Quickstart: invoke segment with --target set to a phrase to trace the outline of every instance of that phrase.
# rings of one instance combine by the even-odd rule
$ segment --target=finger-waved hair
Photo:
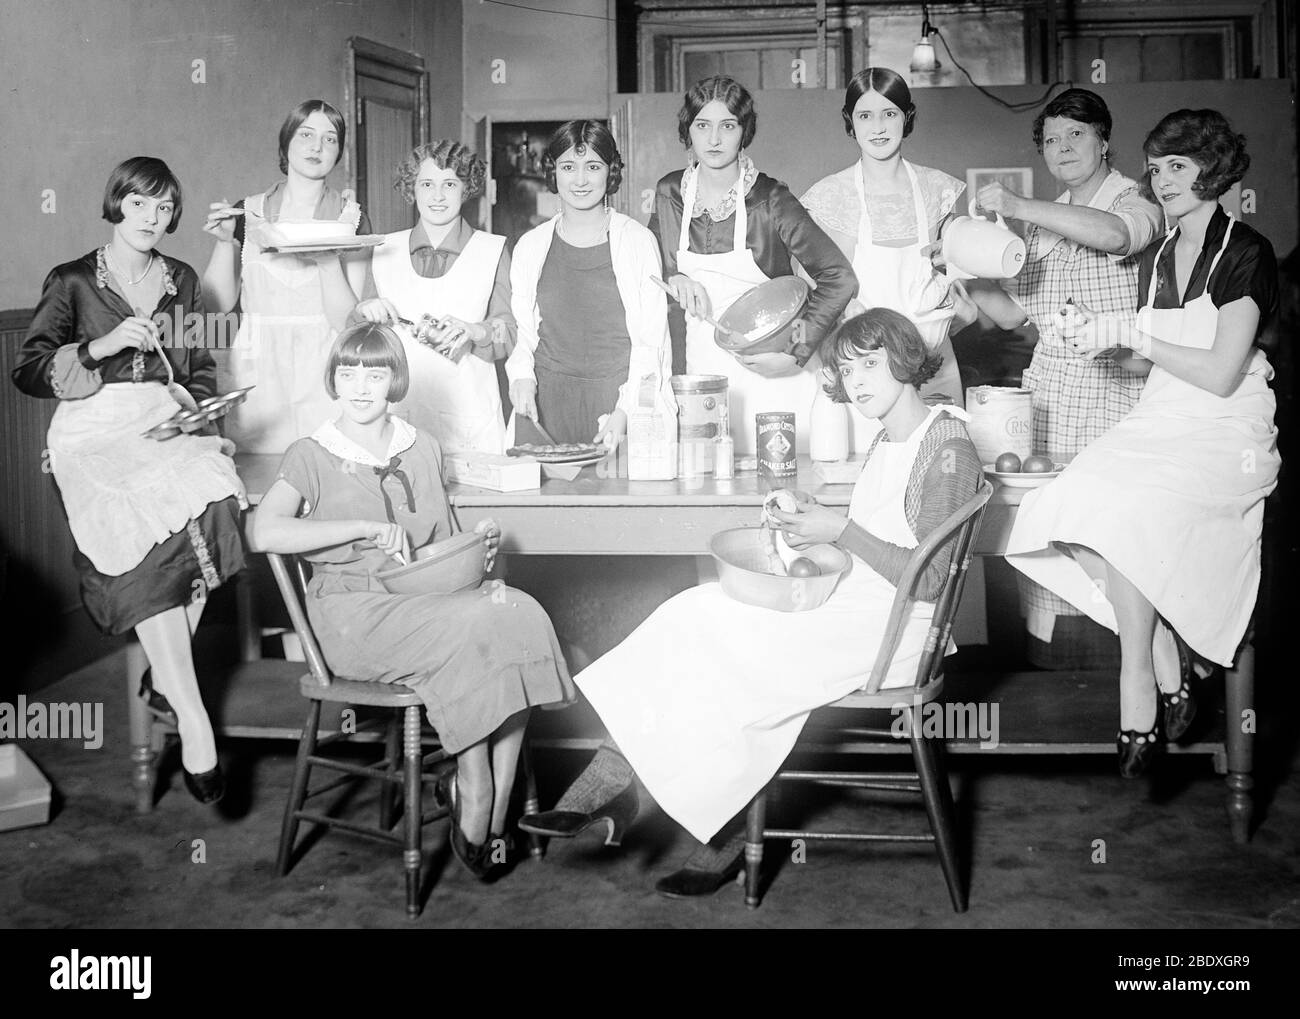
[[[555,173],[556,162],[571,148],[581,157],[589,149],[610,167],[606,183],[605,195],[614,195],[621,185],[624,163],[612,134],[604,124],[593,120],[579,119],[566,122],[555,131],[548,142],[545,155],[545,173],[548,186],[553,193],[558,191]]]
[[[721,101],[740,124],[742,132],[741,148],[748,148],[756,134],[757,118],[752,95],[747,88],[732,78],[724,75],[715,75],[696,82],[684,95],[682,105],[678,113],[678,132],[681,143],[688,148],[691,146],[690,127],[702,109],[712,100]]]
[[[823,349],[823,389],[834,402],[843,403],[850,402],[844,389],[840,369],[846,364],[874,350],[885,349],[891,373],[898,381],[918,388],[933,377],[942,365],[942,356],[928,352],[915,325],[904,315],[886,308],[873,308],[844,322],[826,343]]]
[[[1053,98],[1034,120],[1032,130],[1035,148],[1041,153],[1043,145],[1043,130],[1046,119],[1053,117],[1066,118],[1093,126],[1102,141],[1109,144],[1113,118],[1106,104],[1099,95],[1089,90],[1078,88],[1069,88]],[[1105,157],[1113,162],[1115,153],[1111,149]]]
[[[339,399],[334,382],[336,370],[341,366],[372,368],[388,367],[393,374],[387,398],[389,403],[398,403],[406,397],[409,387],[409,365],[401,340],[389,326],[368,322],[353,326],[341,332],[334,342],[327,360],[324,378],[325,388],[331,399]]]
[[[482,193],[486,176],[486,164],[471,148],[451,139],[441,139],[415,147],[396,167],[393,188],[410,204],[414,204],[414,186],[418,176],[420,167],[425,160],[431,160],[439,169],[452,170],[464,186],[464,199],[468,200]]]
[[[858,101],[869,92],[875,91],[899,108],[905,115],[903,138],[908,137],[913,131],[916,118],[916,108],[909,88],[904,78],[892,69],[880,67],[868,67],[854,75],[846,90],[844,102],[841,112],[846,132],[850,137],[854,137],[852,117]]]
[[[301,103],[290,112],[281,126],[278,139],[279,169],[282,174],[287,174],[288,165],[287,156],[288,147],[295,133],[310,115],[316,112],[321,112],[329,119],[338,139],[339,156],[335,160],[341,159],[346,146],[346,125],[342,114],[330,104],[321,99],[311,99]]]
[[[1144,142],[1144,152],[1149,157],[1183,155],[1197,164],[1201,171],[1192,186],[1193,194],[1204,200],[1216,199],[1244,176],[1250,165],[1250,158],[1245,148],[1246,136],[1233,132],[1229,123],[1221,112],[1211,109],[1182,109],[1166,115],[1147,136]],[[1149,168],[1142,176],[1142,191],[1153,201]]]
[[[155,157],[138,156],[122,161],[111,173],[106,185],[102,205],[102,218],[115,225],[124,219],[121,209],[122,202],[132,193],[148,197],[161,197],[169,194],[174,204],[172,217],[164,231],[169,234],[175,232],[181,219],[182,211],[182,190],[179,181],[164,161]]]

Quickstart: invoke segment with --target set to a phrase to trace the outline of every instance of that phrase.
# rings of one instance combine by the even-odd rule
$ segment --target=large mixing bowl
[[[389,593],[398,595],[451,594],[478,586],[484,578],[485,552],[483,535],[472,532],[465,532],[415,550],[415,561],[407,565],[377,573],[378,578]]]
[[[710,541],[710,551],[716,563],[722,588],[728,596],[743,603],[784,612],[799,612],[817,608],[827,600],[850,563],[848,554],[832,544],[813,545],[799,554],[813,561],[822,571],[820,576],[801,578],[775,575],[769,569],[765,529],[756,527],[728,529],[715,534]]]
[[[760,284],[739,297],[719,319],[720,324],[747,338],[742,342],[731,333],[715,329],[715,343],[729,353],[749,355],[772,352],[785,352],[790,346],[794,325],[806,307],[810,292],[808,284],[796,276],[782,276]]]

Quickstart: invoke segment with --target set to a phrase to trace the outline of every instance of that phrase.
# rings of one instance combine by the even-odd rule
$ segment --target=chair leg
[[[149,663],[138,641],[134,641],[126,647],[125,671],[128,703],[128,714],[131,739],[132,784],[135,797],[136,813],[150,813],[153,808],[156,760],[158,755],[155,750],[154,719],[145,704],[137,695],[141,677]]]
[[[962,882],[956,843],[955,811],[944,758],[944,749],[941,743],[921,735],[916,719],[912,719],[911,731],[912,750],[924,802],[954,909],[959,914],[967,910],[967,892]]]
[[[759,884],[764,845],[764,834],[767,794],[768,790],[765,786],[754,798],[748,807],[746,826],[746,840],[744,854],[745,876],[745,902],[748,908],[756,908],[760,905]]]
[[[308,758],[315,753],[321,709],[321,702],[312,699],[300,739],[293,779],[283,821],[277,861],[277,872],[281,877],[288,872],[299,823],[297,813],[302,807],[305,800],[311,768]]]
[[[1234,843],[1245,844],[1249,841],[1253,807],[1253,725],[1247,725],[1247,713],[1255,710],[1255,651],[1248,632],[1247,638],[1239,652],[1234,667],[1225,672],[1225,739],[1228,773],[1226,777],[1227,793],[1226,807]]]
[[[422,759],[420,706],[404,708],[403,743],[405,807],[404,831],[405,841],[404,864],[406,883],[406,912],[408,919],[416,919],[421,912],[420,897],[420,877],[422,857]]]
[[[525,784],[525,796],[523,808],[525,814],[534,814],[540,812],[540,807],[536,779],[529,740],[526,734],[521,751],[521,762]],[[545,844],[542,837],[533,833],[528,833],[529,853],[535,859],[540,860],[545,854]]]
[[[386,728],[385,759],[386,771],[395,777],[401,768],[402,748],[402,713],[395,710]],[[398,788],[395,783],[384,782],[380,794],[380,827],[386,831],[391,831],[397,820],[397,810]]]

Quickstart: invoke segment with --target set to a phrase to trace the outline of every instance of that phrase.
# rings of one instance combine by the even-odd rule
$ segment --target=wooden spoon
[[[751,342],[745,334],[724,325],[711,316],[704,315],[700,318],[728,337],[730,342],[737,347],[747,346]],[[677,301],[675,292],[660,278],[652,275],[650,278],[652,282],[663,290],[670,297]]]

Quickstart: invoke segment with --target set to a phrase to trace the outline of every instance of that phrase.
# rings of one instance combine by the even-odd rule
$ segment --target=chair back
[[[880,647],[868,682],[863,689],[872,694],[879,692],[891,666],[915,602],[918,583],[931,561],[949,539],[954,539],[947,577],[935,605],[934,611],[912,690],[923,690],[942,676],[942,665],[971,557],[974,542],[984,510],[993,490],[992,484],[985,478],[977,492],[919,544],[913,551],[898,584],[883,642]],[[899,688],[900,694],[909,688]]]
[[[305,566],[299,556],[267,552],[266,554],[282,598],[302,647],[310,673],[317,684],[323,687],[330,686],[333,678],[310,624],[303,603],[308,579]]]

